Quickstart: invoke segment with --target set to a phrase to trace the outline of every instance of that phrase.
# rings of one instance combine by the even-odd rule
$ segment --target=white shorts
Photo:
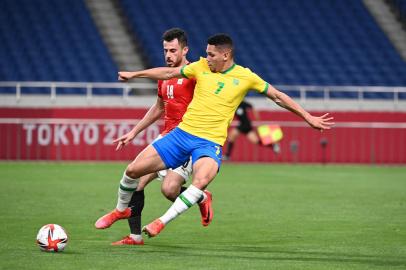
[[[184,164],[174,169],[167,169],[157,172],[158,177],[157,179],[161,181],[163,181],[163,180],[167,174],[167,171],[170,170],[180,175],[184,180],[186,182],[192,174],[192,159],[190,156],[190,159]],[[162,138],[164,136],[160,135],[154,140],[154,142]]]

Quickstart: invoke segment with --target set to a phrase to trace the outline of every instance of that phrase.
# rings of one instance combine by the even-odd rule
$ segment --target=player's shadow
[[[272,247],[240,246],[238,245],[216,247],[212,249],[206,246],[204,248],[194,245],[191,247],[187,245],[172,245],[158,244],[154,243],[153,246],[159,248],[160,253],[165,252],[169,254],[178,254],[182,256],[196,257],[200,258],[202,253],[206,254],[205,256],[231,259],[235,260],[236,258],[249,260],[270,261],[284,261],[307,262],[318,262],[341,263],[353,263],[378,266],[387,266],[397,267],[402,266],[406,267],[406,261],[404,258],[383,256],[356,254],[333,252],[294,251],[286,250],[277,250]]]

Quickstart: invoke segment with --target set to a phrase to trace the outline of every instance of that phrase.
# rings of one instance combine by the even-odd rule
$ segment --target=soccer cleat
[[[201,215],[201,222],[203,226],[208,226],[211,222],[213,218],[213,214],[214,214],[212,206],[212,194],[210,191],[206,190],[204,190],[204,194],[205,193],[207,197],[206,200],[200,203],[199,202],[199,207]]]
[[[118,241],[112,243],[111,245],[117,246],[120,245],[144,245],[144,241],[143,239],[139,240],[135,240],[129,236],[127,236],[122,239]]]
[[[164,229],[165,225],[160,219],[159,219],[154,220],[154,221],[147,225],[142,228],[142,231],[150,237],[153,237],[157,235]]]
[[[95,226],[98,229],[104,229],[108,228],[114,223],[118,220],[122,219],[126,219],[130,217],[131,215],[131,210],[130,208],[126,208],[123,212],[118,211],[120,210],[115,209],[112,211],[103,216],[96,221]]]

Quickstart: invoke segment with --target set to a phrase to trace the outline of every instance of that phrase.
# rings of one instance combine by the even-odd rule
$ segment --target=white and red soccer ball
[[[54,224],[47,224],[42,227],[39,231],[36,238],[36,242],[39,247],[42,251],[51,252],[59,252],[63,251],[66,246],[68,242],[68,237],[66,232],[60,225]]]

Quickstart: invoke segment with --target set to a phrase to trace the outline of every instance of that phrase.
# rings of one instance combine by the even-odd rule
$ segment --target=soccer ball
[[[66,246],[68,241],[68,237],[65,231],[60,225],[54,224],[47,224],[42,227],[39,231],[36,238],[36,242],[42,251],[51,252],[58,252],[63,251]]]

